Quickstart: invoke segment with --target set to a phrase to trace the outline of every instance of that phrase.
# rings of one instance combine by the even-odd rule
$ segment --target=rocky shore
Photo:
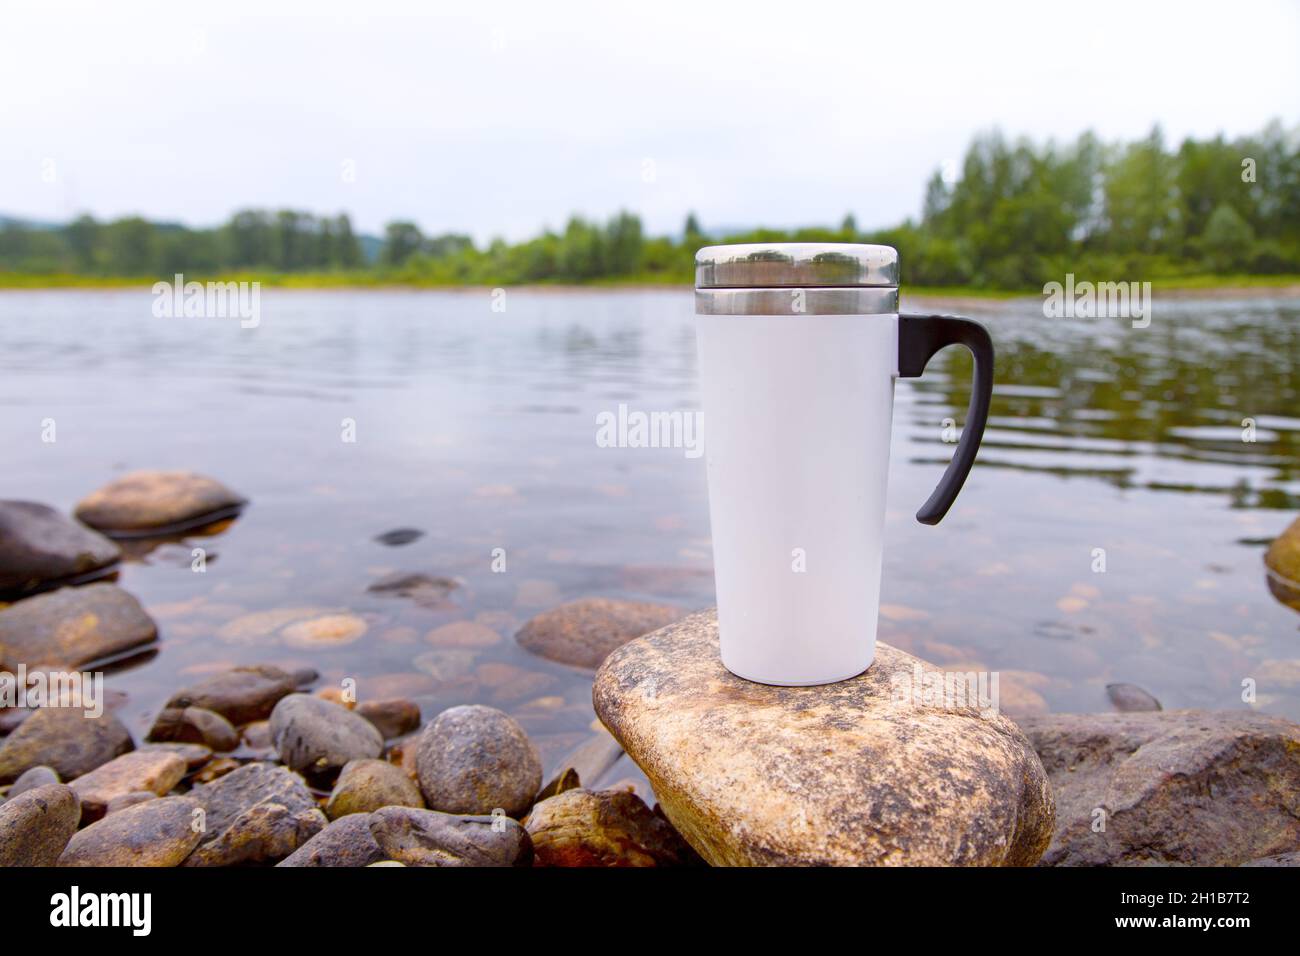
[[[748,683],[725,671],[718,660],[716,616],[659,605],[591,598],[543,610],[517,630],[516,643],[538,657],[594,674],[595,727],[559,759],[545,759],[516,712],[479,702],[423,711],[419,700],[399,692],[360,697],[324,682],[314,670],[238,663],[211,670],[168,696],[139,740],[121,719],[111,695],[100,713],[88,712],[62,687],[38,707],[0,703],[0,866],[286,866],[1109,865],[1294,865],[1300,853],[1300,725],[1249,711],[1167,711],[1142,688],[1117,683],[1108,689],[1117,714],[1052,714],[1035,705],[1012,718],[980,706],[934,706],[899,697],[898,684],[934,665],[883,643],[866,675],[826,687],[780,688]],[[198,528],[236,516],[246,500],[211,479],[186,473],[150,472],[126,476],[87,497],[72,519],[37,503],[0,501],[0,602],[0,672],[50,677],[146,650],[167,638],[135,598],[113,582],[125,543],[151,534]],[[476,651],[501,640],[496,630],[477,620],[439,625],[414,661],[418,675],[456,688],[471,679],[506,709],[539,693],[534,681],[502,664],[475,664]],[[270,637],[303,650],[359,640],[367,622],[347,612],[291,608],[245,615],[220,626],[215,638],[230,650]],[[453,579],[401,573],[375,581],[371,591],[441,608],[458,585]],[[1299,521],[1269,550],[1270,587],[1293,586]],[[598,786],[629,756],[654,787]]]

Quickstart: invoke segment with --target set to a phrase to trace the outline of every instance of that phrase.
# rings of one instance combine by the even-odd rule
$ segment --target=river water
[[[251,499],[243,515],[217,535],[136,548],[118,580],[156,616],[162,636],[156,649],[110,672],[107,685],[129,695],[122,715],[139,735],[169,692],[220,665],[265,661],[317,668],[326,684],[352,676],[369,695],[410,694],[429,716],[450,704],[485,701],[520,715],[550,763],[591,732],[590,674],[538,660],[514,645],[513,631],[533,614],[570,599],[598,594],[704,608],[713,594],[704,461],[680,448],[603,448],[595,440],[601,412],[695,410],[698,393],[690,292],[509,290],[503,305],[488,292],[262,292],[260,325],[246,330],[237,319],[155,318],[148,290],[103,292],[17,292],[0,295],[0,497],[40,500],[63,509],[127,469],[180,467],[212,475]],[[1160,299],[1148,329],[1117,319],[1044,319],[1041,300],[965,303],[962,311],[987,323],[998,351],[997,389],[981,457],[955,508],[937,528],[912,519],[951,454],[944,419],[963,420],[971,368],[964,351],[941,353],[923,379],[899,381],[892,455],[880,637],[940,665],[975,665],[1004,673],[1003,697],[1019,710],[1106,711],[1106,683],[1135,682],[1170,707],[1245,708],[1300,717],[1300,615],[1270,597],[1261,558],[1267,543],[1300,512],[1300,300]],[[367,622],[366,634],[348,644],[301,648],[230,624],[277,607],[346,610]],[[497,646],[429,664],[426,633],[442,623],[474,618],[502,634]],[[442,604],[367,592],[368,584],[393,570],[456,578],[461,586]],[[375,540],[381,533],[409,527],[424,534],[398,547]],[[192,548],[206,549],[206,572],[192,571]],[[1256,681],[1255,703],[1242,703],[1243,680]],[[46,419],[56,422],[56,442],[41,441]]]

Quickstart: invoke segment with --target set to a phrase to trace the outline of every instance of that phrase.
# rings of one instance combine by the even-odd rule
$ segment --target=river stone
[[[1300,847],[1300,723],[1250,712],[1178,710],[1130,714],[1061,714],[1023,719],[1021,726],[1039,753],[1055,790],[1058,809],[1055,837],[1041,862],[1051,865],[1183,864],[1205,866],[1233,866]],[[1102,810],[1106,826],[1093,831]]]
[[[638,796],[625,790],[592,791],[580,788],[567,790],[538,803],[524,822],[534,847],[534,865],[569,867],[597,866],[604,867],[650,867],[700,863],[699,858],[667,821],[654,813]]]
[[[181,709],[196,706],[218,713],[237,726],[268,718],[277,702],[297,689],[299,682],[295,675],[270,664],[236,667],[213,675],[174,694],[164,706],[168,709]]]
[[[1118,712],[1144,712],[1159,711],[1163,709],[1159,701],[1151,694],[1137,685],[1125,683],[1106,684],[1107,696]]]
[[[196,821],[197,803],[188,797],[168,797],[143,802],[106,816],[73,836],[58,861],[58,866],[81,867],[176,867],[184,861],[200,838]]]
[[[262,763],[251,763],[232,771],[211,783],[194,787],[189,794],[205,811],[205,825],[200,844],[185,862],[185,866],[221,866],[245,863],[264,863],[277,861],[291,854],[326,826],[327,821],[300,777],[285,768]]]
[[[683,617],[685,612],[678,608],[657,604],[600,598],[588,598],[567,603],[533,617],[517,633],[516,640],[530,652],[557,662],[585,668],[595,668],[615,649],[629,641],[665,626]]]
[[[509,816],[519,816],[527,810],[541,785],[541,764],[538,752],[519,723],[500,710],[482,705],[465,705],[444,710],[420,734],[416,758],[416,767],[421,789],[430,808],[454,814],[489,814],[500,808]]]
[[[279,867],[364,867],[386,859],[385,855],[373,838],[370,827],[370,815],[366,813],[355,813],[340,818],[332,822],[277,865]]]
[[[108,572],[121,556],[119,547],[106,537],[72,521],[53,508],[36,502],[0,500],[0,598],[12,598],[70,581],[77,581]]]
[[[30,708],[0,708],[0,737],[6,736],[11,733],[33,712]]]
[[[61,707],[44,707],[37,710],[0,744],[0,784],[12,782],[25,771],[33,767],[43,765],[50,767],[64,780],[74,779],[134,748],[129,731],[115,716],[107,712],[97,717],[87,717],[81,709]]]
[[[430,608],[442,608],[451,606],[450,595],[459,588],[459,583],[453,579],[429,575],[422,572],[411,572],[397,571],[383,576],[368,586],[367,590],[373,593],[412,599],[418,604]]]
[[[350,644],[361,638],[369,628],[362,618],[352,614],[340,613],[319,616],[291,623],[280,631],[281,638],[290,646],[305,649],[327,648]]]
[[[212,759],[213,753],[209,747],[200,744],[167,742],[159,743],[145,743],[140,749],[146,751],[162,751],[176,754],[186,762],[187,773],[200,769]]]
[[[158,796],[166,795],[186,774],[186,761],[178,755],[161,751],[140,750],[124,754],[71,781],[69,785],[77,794],[81,801],[83,822],[92,822],[106,815],[108,804],[115,798],[139,791],[146,791]]]
[[[425,805],[419,788],[399,766],[380,759],[363,759],[348,762],[341,772],[325,809],[326,814],[332,821],[351,814],[368,813],[386,806],[401,806],[423,809]]]
[[[32,668],[38,665],[57,670],[74,670],[85,664],[152,642],[157,636],[157,627],[133,596],[113,584],[99,583],[37,595],[18,602],[0,611],[0,664],[12,671],[21,665]]]
[[[424,536],[425,532],[419,529],[409,528],[396,528],[377,535],[372,539],[381,544],[392,547],[399,547],[413,542]]]
[[[501,635],[492,628],[479,622],[462,620],[444,624],[428,632],[425,636],[425,641],[438,647],[479,649],[501,643]]]
[[[356,705],[355,712],[372,723],[386,740],[399,737],[418,728],[421,722],[420,707],[414,702],[405,698],[391,698],[387,699],[361,702]]]
[[[597,733],[569,752],[560,763],[557,771],[537,795],[538,801],[582,785],[584,781],[588,784],[594,784],[615,766],[624,753],[622,746],[601,726]]]
[[[166,708],[160,713],[149,732],[149,741],[202,744],[211,751],[226,752],[237,749],[241,735],[228,720],[214,711],[199,707],[191,706],[182,709]]]
[[[517,821],[498,815],[459,815],[401,807],[387,807],[370,814],[370,831],[387,858],[409,866],[432,867],[485,866],[490,867],[527,866],[532,862],[532,844],[527,832]]]
[[[236,514],[247,501],[214,479],[188,472],[176,471],[136,471],[120,477],[87,496],[76,506],[75,515],[79,520],[112,536],[134,536],[175,531],[205,525]]]
[[[108,802],[104,814],[106,816],[150,800],[158,799],[159,795],[150,791],[132,791],[114,797]]]
[[[1267,582],[1270,590],[1278,601],[1300,611],[1300,518],[1296,518],[1272,543],[1265,554]]]
[[[10,787],[7,795],[11,799],[29,790],[42,786],[61,783],[59,776],[52,768],[45,766],[37,766],[29,769],[21,774]]]
[[[596,713],[646,774],[667,817],[694,848],[713,865],[1032,865],[1051,840],[1054,804],[1044,770],[1023,735],[1009,719],[972,707],[926,707],[899,691],[911,686],[915,668],[937,669],[880,641],[873,666],[864,674],[835,684],[809,687],[780,687],[752,683],[728,673],[719,660],[716,612],[706,610],[611,653],[594,678],[593,696]]]
[[[35,787],[9,799],[0,808],[0,867],[52,867],[77,830],[80,817],[80,808],[76,794],[68,787],[55,783]]]
[[[371,723],[348,709],[313,695],[295,693],[284,698],[276,705],[269,720],[274,744],[283,762],[292,769],[317,775],[328,774],[341,768],[350,760],[378,757],[383,749],[383,736]]]
[[[1294,851],[1250,861],[1241,865],[1251,867],[1300,867],[1300,851]]]

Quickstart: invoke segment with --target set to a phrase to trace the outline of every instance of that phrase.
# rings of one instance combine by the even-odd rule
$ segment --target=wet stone
[[[374,539],[377,543],[391,547],[397,547],[409,544],[424,536],[424,532],[418,529],[410,528],[396,528],[376,535]]]
[[[42,867],[53,866],[77,830],[81,811],[76,795],[69,787],[55,783],[37,786],[7,800],[0,808],[0,867]]]
[[[118,478],[89,495],[76,506],[75,514],[79,520],[112,536],[132,536],[200,527],[237,514],[246,503],[245,499],[214,479],[184,471],[136,471]]]
[[[589,598],[568,603],[537,615],[526,623],[516,636],[518,643],[534,654],[556,662],[586,668],[595,668],[615,649],[631,640],[658,629],[683,617],[687,613],[679,608],[657,604],[600,598]]]
[[[237,726],[268,718],[277,702],[297,689],[300,682],[296,675],[270,665],[239,666],[214,675],[175,693],[166,704],[166,709],[183,709],[190,706],[195,706],[216,712]]]
[[[46,707],[37,710],[0,744],[0,784],[11,782],[28,769],[42,765],[50,767],[64,780],[74,779],[134,748],[129,731],[115,716],[106,712],[98,717],[87,717],[81,709]]]
[[[211,783],[196,787],[188,794],[203,808],[205,825],[200,844],[186,862],[186,866],[216,866],[275,862],[291,854],[326,826],[327,820],[300,776],[284,768],[261,763],[246,764]]]
[[[325,648],[350,644],[360,639],[368,630],[367,622],[355,615],[343,613],[320,616],[294,622],[281,629],[280,635],[289,646],[306,649]]]
[[[624,790],[591,791],[579,788],[564,791],[537,804],[524,822],[534,845],[534,865],[571,867],[590,866],[613,867],[634,867],[671,866],[702,863],[698,857],[666,819],[657,815],[635,794]]]
[[[6,736],[16,729],[33,712],[27,708],[6,708],[0,710],[0,737]]]
[[[30,668],[40,665],[53,669],[68,670],[148,644],[158,636],[156,626],[134,597],[114,584],[99,583],[41,594],[18,602],[0,611],[0,663],[12,671],[22,664]]]
[[[192,783],[196,785],[210,783],[223,777],[244,765],[240,760],[232,757],[222,756],[211,760],[194,774]]]
[[[382,700],[366,701],[358,703],[355,709],[358,714],[372,723],[386,740],[399,737],[418,728],[421,722],[420,707],[412,701],[404,698],[391,698]]]
[[[457,648],[438,648],[418,654],[412,661],[412,666],[417,670],[432,677],[441,684],[459,681],[469,677],[473,672],[477,658],[476,650]]]
[[[479,705],[452,707],[437,716],[421,733],[417,747],[416,766],[421,789],[429,806],[434,809],[456,814],[485,814],[501,808],[508,816],[519,816],[527,810],[541,785],[541,763],[537,750],[517,721],[497,709]]]
[[[341,772],[325,809],[326,814],[332,821],[351,814],[368,813],[386,806],[401,806],[423,809],[425,805],[419,789],[414,782],[400,767],[381,759],[364,759],[348,762]]]
[[[1300,612],[1300,518],[1296,518],[1272,543],[1265,554],[1266,578],[1269,589],[1278,601]]]
[[[29,769],[20,775],[9,788],[8,795],[11,799],[26,791],[42,786],[57,784],[61,782],[58,774],[52,768],[45,766],[37,766]]]
[[[1055,790],[1058,809],[1055,833],[1042,864],[1071,866],[1156,865],[1232,866],[1295,849],[1300,843],[1300,822],[1294,794],[1300,793],[1300,725],[1279,717],[1243,711],[1177,710],[1141,713],[1063,714],[1022,719],[1019,723],[1040,756]],[[1096,827],[1098,809],[1105,813],[1105,829]]]
[[[1159,701],[1147,691],[1137,685],[1124,683],[1106,685],[1107,696],[1118,712],[1142,712],[1159,711],[1163,709]]]
[[[368,586],[367,590],[372,593],[410,599],[423,606],[431,608],[440,608],[450,606],[450,595],[459,587],[459,583],[453,579],[416,572],[398,571],[385,575]]]
[[[500,816],[482,815],[459,815],[399,807],[387,807],[370,814],[370,828],[373,837],[387,858],[409,866],[432,867],[456,867],[469,866],[502,867],[531,865],[533,855],[531,841],[526,830],[515,820]]]
[[[592,684],[595,712],[648,777],[668,821],[713,865],[926,865],[1011,866],[1035,864],[1051,839],[1054,817],[1053,795],[1041,762],[1017,726],[1005,716],[977,707],[936,707],[899,695],[899,686],[911,687],[917,670],[937,670],[883,642],[877,642],[875,662],[862,676],[812,688],[767,686],[737,678],[720,664],[716,612],[699,613],[619,648],[603,663]]]
[[[271,715],[270,724],[273,741],[282,760],[292,769],[317,775],[327,775],[340,769],[350,760],[379,757],[383,749],[383,739],[379,731],[366,719],[338,705],[308,694],[293,694],[281,700]]]
[[[218,713],[201,707],[192,706],[181,709],[167,707],[159,715],[149,733],[149,740],[157,742],[170,742],[200,744],[213,751],[222,752],[232,751],[238,747],[240,736],[232,724]]]
[[[70,841],[59,859],[58,866],[95,867],[174,867],[180,865],[194,848],[200,837],[195,824],[197,803],[188,797],[166,797],[136,804],[106,816],[77,833]]]
[[[113,797],[107,804],[104,815],[110,815],[141,803],[159,798],[159,794],[149,791],[133,791]]]
[[[211,748],[200,744],[164,742],[151,742],[143,745],[140,749],[144,751],[161,751],[173,753],[181,757],[185,761],[187,773],[196,771],[208,763],[212,758],[213,754]]]
[[[382,861],[386,858],[371,833],[369,813],[357,813],[342,817],[332,822],[277,865],[281,867],[364,867]]]
[[[425,641],[438,647],[451,648],[466,648],[479,649],[500,643],[502,639],[496,630],[484,624],[473,621],[454,621],[435,628],[425,635]]]
[[[179,783],[186,771],[185,761],[178,755],[161,751],[142,751],[126,753],[74,780],[69,784],[81,800],[84,822],[92,822],[105,815],[108,804],[115,798],[137,791],[146,791],[158,796],[164,795]]]
[[[13,599],[57,584],[81,581],[110,571],[122,556],[118,546],[107,538],[71,520],[53,508],[35,502],[0,500],[0,599]]]

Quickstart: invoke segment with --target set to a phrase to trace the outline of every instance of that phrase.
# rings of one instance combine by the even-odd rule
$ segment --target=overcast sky
[[[1068,139],[1090,127],[1107,139],[1138,137],[1159,121],[1169,138],[1252,132],[1274,117],[1300,125],[1300,5],[1292,3],[1033,3],[801,2],[602,2],[312,3],[61,3],[42,0],[0,7],[0,213],[59,221],[85,210],[103,218],[129,214],[210,226],[245,205],[351,213],[358,228],[376,232],[391,218],[411,218],[427,231],[519,238],[562,224],[572,211],[601,218],[623,207],[639,212],[651,232],[677,232],[688,209],[705,225],[832,223],[851,210],[862,227],[889,225],[918,212],[930,171],[959,158],[973,133],[997,125],[1010,135]]]

